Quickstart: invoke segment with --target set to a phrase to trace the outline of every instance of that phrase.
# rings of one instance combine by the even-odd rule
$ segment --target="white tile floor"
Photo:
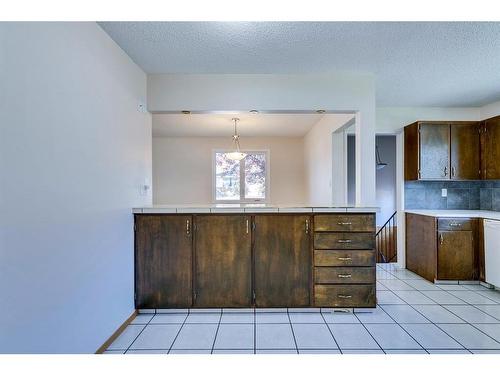
[[[427,354],[500,353],[500,293],[476,284],[444,285],[434,285],[407,270],[396,269],[392,264],[378,264],[377,269],[377,289],[378,305],[376,309],[355,309],[353,313],[333,312],[329,309],[253,309],[161,310],[140,314],[109,347],[105,354],[289,354],[384,354]]]

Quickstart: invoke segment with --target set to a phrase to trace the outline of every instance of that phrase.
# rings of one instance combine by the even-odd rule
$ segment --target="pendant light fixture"
[[[382,162],[380,157],[379,150],[378,146],[376,146],[376,168],[377,170],[381,170],[389,164]]]
[[[234,133],[232,137],[233,145],[233,149],[235,149],[231,152],[226,154],[228,159],[238,161],[242,160],[246,155],[245,153],[241,152],[240,147],[239,139],[240,137],[237,131],[237,122],[241,119],[237,118],[232,118],[232,121],[234,121]]]

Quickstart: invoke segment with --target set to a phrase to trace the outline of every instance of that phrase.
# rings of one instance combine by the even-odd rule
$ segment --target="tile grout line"
[[[383,352],[385,354],[387,354],[380,344],[371,333],[353,310],[353,314],[359,322],[367,332],[372,338],[374,341],[379,347]],[[391,318],[392,320],[392,317]]]
[[[495,339],[470,323],[466,321],[452,311],[445,307],[449,305],[444,305],[437,302],[433,300],[436,304],[457,317],[459,319],[464,321],[464,323],[453,323],[456,324],[464,324],[469,325],[477,329],[485,335],[500,344],[500,342]],[[436,323],[429,321],[448,336],[454,340],[466,350],[472,353],[470,349],[466,347],[453,337],[441,328],[438,324],[450,324],[448,323]],[[458,299],[463,301],[467,306],[471,306],[475,308],[480,311],[483,310],[478,309],[473,305],[462,299],[443,289],[442,290],[448,293]],[[403,300],[406,304],[422,315],[423,315],[410,304]],[[378,305],[382,308],[383,309],[382,305]],[[397,297],[397,293],[392,293],[395,294]],[[453,306],[459,306],[458,304]],[[412,337],[415,341],[417,340]],[[422,294],[425,296],[425,294],[421,293]],[[428,297],[429,298],[432,300],[432,298]],[[388,313],[385,310],[383,311]],[[491,317],[496,318],[490,315]],[[424,316],[426,319],[428,318]],[[397,277],[396,275],[393,276]],[[470,291],[472,290],[467,290]],[[431,306],[433,305],[428,305]]]
[[[287,312],[286,312],[288,317],[289,323],[292,333],[293,338],[294,340],[296,353],[299,354],[298,346],[297,343],[295,335],[289,312],[289,310],[287,307]]]
[[[212,346],[211,353],[209,354],[213,354],[217,337],[218,333],[222,318],[223,310],[221,309],[218,325],[216,331],[214,338],[214,340]]]
[[[325,316],[324,318],[323,312],[320,311],[320,313],[324,322],[332,337],[334,341],[340,352],[340,354],[344,354],[341,347],[340,346],[337,341],[327,322],[326,321]]]
[[[139,333],[135,338],[130,344],[124,352],[123,354],[126,354],[134,343],[143,332],[146,328],[148,325],[149,324],[145,324],[141,331]],[[155,309],[155,315],[154,313],[153,318],[156,314],[156,310]]]
[[[256,354],[256,323],[256,310],[254,307],[253,311],[253,315],[254,331],[254,354]]]
[[[175,342],[184,326],[190,314],[190,310],[189,308],[186,316],[184,320],[181,325],[181,326],[173,340],[171,345],[167,352],[167,354],[170,354],[171,351]]]

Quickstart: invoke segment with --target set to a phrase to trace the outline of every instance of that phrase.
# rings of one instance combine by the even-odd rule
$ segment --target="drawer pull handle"
[[[339,293],[338,298],[345,299],[349,299],[353,297],[350,295],[346,295],[340,294]]]
[[[338,274],[338,278],[350,278],[353,276],[350,274]]]
[[[350,257],[338,257],[338,260],[345,261],[349,261],[353,259]]]
[[[307,218],[305,221],[305,233],[308,234],[309,234],[309,221]]]
[[[452,227],[459,227],[462,225],[459,223],[450,223],[449,226]]]
[[[350,222],[338,222],[338,225],[352,225],[352,223]]]
[[[247,218],[246,223],[246,234],[249,234],[249,221]]]
[[[188,218],[186,221],[186,235],[189,236],[190,234],[190,221]]]
[[[340,239],[339,241],[338,239],[338,243],[350,243],[353,241],[349,239],[345,240]]]

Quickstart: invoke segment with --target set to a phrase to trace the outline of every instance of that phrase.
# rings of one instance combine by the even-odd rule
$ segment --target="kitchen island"
[[[261,204],[225,204],[221,205],[162,205],[134,208],[135,224],[135,306],[139,309],[187,308],[304,307],[376,307],[375,234],[375,215],[378,209],[370,207],[339,207],[281,206]]]

